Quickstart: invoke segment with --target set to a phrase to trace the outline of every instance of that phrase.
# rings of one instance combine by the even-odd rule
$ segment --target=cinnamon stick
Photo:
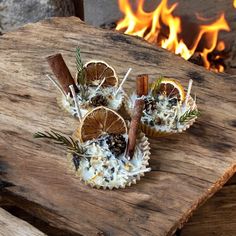
[[[127,156],[130,158],[132,158],[134,153],[136,142],[137,135],[139,126],[140,120],[141,119],[144,105],[144,100],[142,99],[137,99],[135,102],[134,110],[133,115],[131,121],[130,127],[128,135],[128,141]]]
[[[69,86],[72,85],[74,86],[75,92],[78,92],[78,89],[70,72],[61,54],[59,52],[58,54],[52,55],[46,58],[48,63],[50,66],[54,74],[62,87],[66,94],[70,93],[71,97],[72,96]]]
[[[144,95],[145,97],[148,93],[148,75],[146,74],[141,74],[143,75],[138,75],[136,78],[136,90],[137,96],[141,97],[142,96]]]

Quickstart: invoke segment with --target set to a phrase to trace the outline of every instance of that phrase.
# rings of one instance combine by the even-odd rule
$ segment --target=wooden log
[[[224,13],[226,20],[228,23],[230,28],[230,32],[222,31],[219,32],[219,39],[225,41],[227,47],[231,47],[233,51],[224,56],[227,58],[224,61],[226,65],[226,72],[232,74],[236,74],[236,32],[235,9],[233,6],[233,0],[197,0],[199,1],[191,0],[178,0],[179,4],[175,11],[177,15],[184,17],[183,20],[184,24],[190,21],[194,24],[194,23],[199,22],[198,17],[196,17],[196,13],[201,18],[210,19],[204,23],[212,22],[219,17],[221,13]],[[193,29],[193,25],[186,28]],[[227,60],[228,55],[231,57]],[[188,9],[188,11],[185,10]]]
[[[235,109],[236,95],[235,91],[236,79],[231,79],[225,74],[217,74],[207,71],[203,68],[190,63],[163,49],[155,47],[140,39],[115,32],[94,28],[83,23],[76,17],[68,18],[53,18],[37,23],[28,25],[14,32],[8,33],[0,38],[0,72],[1,76],[0,91],[0,147],[1,151],[0,168],[2,181],[9,184],[4,188],[16,199],[25,199],[28,211],[37,208],[36,214],[42,217],[56,227],[87,235],[103,234],[108,235],[170,235],[185,222],[196,208],[216,192],[232,176],[236,169],[236,130]],[[93,189],[84,185],[69,171],[65,151],[46,141],[34,140],[32,137],[34,132],[46,130],[50,127],[70,135],[79,124],[76,120],[61,111],[56,102],[56,96],[60,95],[49,81],[44,76],[50,69],[44,58],[48,55],[62,53],[69,68],[75,74],[76,68],[74,50],[79,44],[84,62],[93,59],[101,59],[106,61],[114,67],[121,78],[130,66],[133,70],[133,80],[127,81],[124,88],[127,92],[135,89],[135,77],[139,74],[149,74],[150,81],[162,75],[178,78],[186,87],[190,78],[194,80],[193,93],[197,92],[198,106],[202,114],[196,123],[185,133],[164,138],[150,139],[152,150],[152,154],[150,163],[152,170],[137,184],[129,188],[112,191],[106,191]]]
[[[3,236],[46,236],[46,235],[31,225],[24,221],[12,215],[6,211],[4,209],[0,208],[0,226],[1,224],[0,231],[0,235]]]

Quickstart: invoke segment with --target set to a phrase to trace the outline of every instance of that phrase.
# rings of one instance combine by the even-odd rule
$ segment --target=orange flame
[[[236,0],[234,0],[233,5],[235,9],[236,7]]]
[[[224,50],[225,46],[223,42],[218,43],[218,35],[220,30],[230,31],[229,26],[225,19],[224,14],[221,14],[217,20],[210,24],[206,24],[204,18],[204,24],[199,26],[199,31],[196,37],[189,47],[186,44],[183,38],[179,38],[182,31],[181,26],[181,18],[173,15],[173,12],[176,8],[178,4],[176,3],[168,7],[168,0],[162,0],[153,12],[146,12],[143,10],[144,0],[139,0],[136,12],[134,12],[128,0],[119,0],[119,6],[122,13],[124,13],[124,18],[118,22],[116,29],[119,30],[124,30],[125,35],[126,34],[142,37],[149,42],[157,44],[166,49],[179,55],[188,61],[197,49],[200,42],[203,38],[207,40],[207,45],[199,52],[203,60],[204,65],[207,69],[211,69],[211,64],[208,60],[208,54],[217,48],[219,50]],[[168,33],[165,38],[161,32],[164,27],[168,27]],[[219,71],[224,71],[224,66],[215,69]]]

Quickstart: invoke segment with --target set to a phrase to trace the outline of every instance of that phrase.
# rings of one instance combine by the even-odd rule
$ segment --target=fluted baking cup
[[[143,176],[144,176],[145,172],[150,171],[150,168],[146,168],[149,166],[150,153],[150,149],[148,140],[143,133],[140,133],[137,139],[137,144],[135,152],[140,153],[142,156],[141,161],[141,165],[139,169],[140,173],[137,172],[139,171],[134,171],[138,173],[127,179],[123,178],[121,178],[122,182],[117,181],[117,183],[113,182],[110,182],[105,185],[100,185],[95,182],[92,178],[88,180],[85,180],[85,178],[82,174],[83,172],[80,167],[77,171],[76,169],[73,162],[73,155],[69,153],[68,154],[68,159],[70,167],[70,168],[76,175],[79,179],[87,185],[92,186],[90,187],[101,189],[99,188],[106,189],[113,189],[124,188],[127,186],[131,186],[132,184],[136,184],[137,181]],[[135,159],[131,159],[131,161],[136,161]],[[133,158],[136,158],[135,154]],[[123,174],[119,173],[117,173],[121,175]],[[141,171],[144,170],[144,172]]]
[[[192,124],[196,121],[197,117],[194,118],[184,123],[182,127],[175,130],[167,129],[161,129],[157,126],[151,126],[141,121],[140,122],[140,127],[142,131],[143,132],[149,137],[159,137],[166,136],[177,133],[181,133],[188,129]],[[190,110],[197,110],[197,106],[195,102],[192,97],[189,97],[188,101],[188,105],[190,105]],[[125,104],[125,108],[129,115],[132,116],[132,111],[129,106],[129,104],[127,101]]]
[[[78,118],[77,114],[76,116],[76,111],[74,107],[69,104],[63,96],[58,96],[56,100],[58,105],[64,112],[68,114],[68,113],[72,116],[76,118]],[[128,97],[124,95],[126,94],[122,94],[122,96],[120,104],[114,109],[108,106],[107,107],[115,111],[123,113],[122,112],[122,107],[125,102],[126,97]],[[82,117],[82,118],[90,111],[95,108],[92,106],[88,106],[88,109],[81,109]]]

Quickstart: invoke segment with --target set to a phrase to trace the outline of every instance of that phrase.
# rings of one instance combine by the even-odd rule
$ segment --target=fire
[[[212,68],[211,63],[208,59],[208,55],[216,49],[219,51],[226,49],[223,41],[218,42],[218,35],[220,30],[230,31],[229,25],[225,19],[224,14],[221,14],[219,18],[210,24],[207,24],[205,19],[198,17],[204,24],[199,25],[197,34],[192,41],[187,43],[184,37],[181,36],[183,32],[181,18],[173,15],[173,13],[179,3],[175,3],[168,7],[168,0],[162,0],[153,12],[146,12],[143,10],[144,0],[139,0],[136,12],[134,12],[130,4],[129,0],[119,0],[119,6],[122,13],[124,13],[124,18],[118,22],[116,29],[121,30],[126,34],[142,37],[149,42],[159,45],[164,48],[181,56],[186,60],[190,59],[196,51],[201,55],[205,68],[222,72],[225,68],[221,65],[217,65]],[[206,41],[204,47],[199,50],[199,45],[202,40]]]
[[[236,0],[234,0],[233,5],[235,9],[236,7]]]

